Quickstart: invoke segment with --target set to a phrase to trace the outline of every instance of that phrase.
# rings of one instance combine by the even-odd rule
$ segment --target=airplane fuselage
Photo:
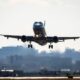
[[[34,41],[41,45],[45,45],[47,42],[47,41],[43,39],[46,37],[45,27],[44,29],[44,24],[41,22],[35,22],[33,25],[33,29],[36,39],[36,41]],[[37,41],[37,39],[38,39],[38,40]]]

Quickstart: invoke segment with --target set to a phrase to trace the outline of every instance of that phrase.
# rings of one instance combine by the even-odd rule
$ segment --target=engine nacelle
[[[54,35],[53,40],[56,44],[58,42],[58,38],[59,37],[55,36]]]
[[[21,39],[22,42],[26,42],[26,36],[24,34]]]

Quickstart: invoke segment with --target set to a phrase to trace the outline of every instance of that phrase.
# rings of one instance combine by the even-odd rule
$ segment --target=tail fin
[[[46,21],[44,21],[44,26],[45,28]]]

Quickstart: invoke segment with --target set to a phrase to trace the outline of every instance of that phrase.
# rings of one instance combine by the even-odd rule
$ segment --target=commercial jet
[[[23,36],[17,35],[6,35],[0,34],[2,36],[6,37],[7,39],[10,38],[15,38],[19,40],[19,39],[23,42],[27,42],[25,41],[29,42],[28,48],[33,48],[33,44],[32,46],[31,42],[35,42],[42,46],[48,44],[46,43],[50,43],[49,48],[53,48],[53,47],[52,43],[55,42],[53,43],[64,42],[66,40],[74,39],[73,40],[80,38],[80,37],[64,37],[52,36],[48,36],[46,35],[45,26],[45,22],[43,23],[44,22],[40,22],[36,21],[38,22],[34,22],[33,26],[34,36],[30,36],[22,35]]]

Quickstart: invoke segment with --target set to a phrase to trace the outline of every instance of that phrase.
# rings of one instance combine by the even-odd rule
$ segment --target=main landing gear
[[[34,47],[30,44],[29,43],[28,48],[32,48]]]
[[[49,48],[50,50],[50,48],[53,49],[53,44],[52,46],[50,42]]]
[[[33,48],[33,44],[32,46],[31,41],[29,45],[28,43],[28,48]]]

